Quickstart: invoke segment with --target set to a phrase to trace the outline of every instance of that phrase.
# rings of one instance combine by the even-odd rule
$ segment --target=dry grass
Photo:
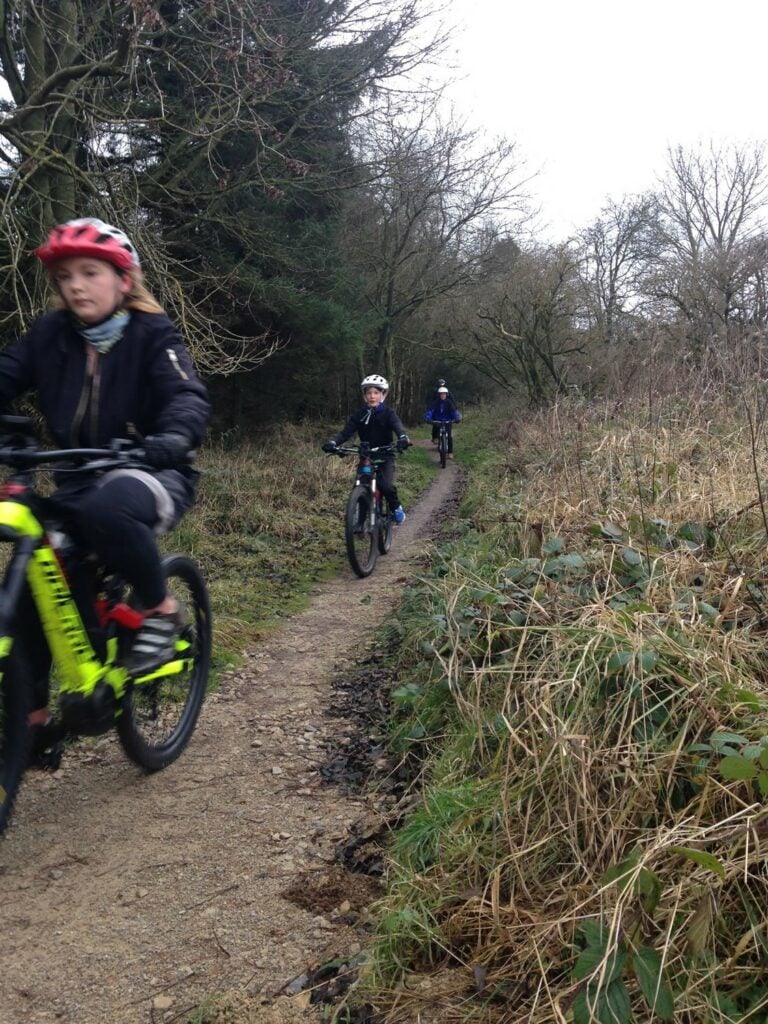
[[[665,1019],[699,1024],[766,1020],[768,1007],[768,656],[765,650],[765,520],[757,494],[768,460],[748,407],[700,410],[671,399],[663,411],[610,421],[601,410],[564,406],[517,428],[518,450],[480,471],[462,538],[442,552],[406,612],[397,740],[410,756],[423,758],[424,802],[393,843],[389,898],[382,904],[377,948],[365,994],[391,1021],[621,1022]],[[419,979],[434,971],[429,987],[432,1012],[425,1010]]]

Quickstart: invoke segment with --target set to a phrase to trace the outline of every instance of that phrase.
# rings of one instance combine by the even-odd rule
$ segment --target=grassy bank
[[[167,548],[192,553],[201,563],[208,579],[215,616],[215,660],[218,668],[237,660],[243,650],[273,630],[285,614],[304,608],[314,582],[345,570],[343,513],[354,470],[353,460],[326,456],[319,448],[329,431],[327,426],[286,426],[262,439],[235,447],[222,443],[205,448],[200,461],[202,473],[198,503],[165,543]],[[412,503],[434,474],[426,453],[414,447],[398,460],[397,482],[405,507]]]
[[[391,742],[423,786],[422,800],[392,842],[388,897],[377,910],[377,940],[359,995],[392,1021],[615,1022],[673,1020],[701,1024],[765,1020],[768,1013],[768,876],[765,851],[768,783],[768,702],[766,513],[758,499],[768,464],[757,417],[746,400],[737,412],[670,398],[663,408],[618,413],[573,404],[521,423],[504,424],[499,415],[462,430],[456,456],[469,469],[469,488],[459,519],[421,580],[410,589],[396,631],[399,647]]]

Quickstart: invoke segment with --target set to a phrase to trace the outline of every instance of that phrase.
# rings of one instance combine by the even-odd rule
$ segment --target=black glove
[[[337,449],[337,442],[333,440],[329,440],[322,445],[322,450],[327,453],[334,453]]]
[[[181,468],[189,464],[189,454],[191,446],[189,438],[185,435],[173,432],[167,432],[149,436],[144,439],[143,446],[147,463],[158,469]]]
[[[398,439],[396,447],[399,452],[405,451],[412,443],[407,435],[408,434],[402,434]]]

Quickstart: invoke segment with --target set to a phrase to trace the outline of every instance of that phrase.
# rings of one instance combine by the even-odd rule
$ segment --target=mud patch
[[[377,879],[350,872],[340,865],[332,865],[326,873],[308,872],[299,876],[282,892],[285,898],[299,907],[328,916],[331,923],[355,923],[363,911],[382,894],[383,887]]]

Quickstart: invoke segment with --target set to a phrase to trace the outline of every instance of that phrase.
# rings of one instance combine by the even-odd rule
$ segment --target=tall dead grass
[[[389,897],[382,906],[378,940],[365,996],[391,1021],[523,1021],[537,1024],[671,1020],[700,1024],[765,1020],[768,1014],[768,660],[766,652],[766,522],[759,496],[768,465],[760,421],[745,402],[711,408],[669,398],[664,408],[616,414],[573,403],[516,426],[519,448],[478,470],[461,538],[442,550],[404,616],[397,741],[421,761],[424,801],[393,844]]]

